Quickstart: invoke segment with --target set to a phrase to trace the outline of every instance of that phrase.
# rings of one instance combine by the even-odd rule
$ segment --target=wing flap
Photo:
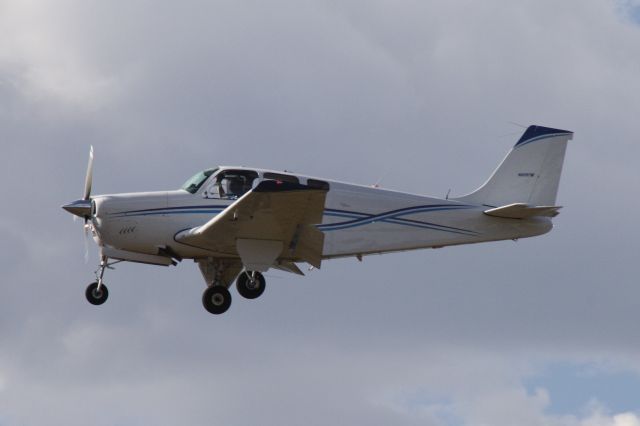
[[[243,239],[239,238],[236,241],[237,250],[246,269],[254,271],[265,272],[271,267],[282,251],[283,241],[273,240]]]
[[[561,208],[561,206],[529,206],[528,204],[520,203],[515,203],[490,209],[484,211],[485,214],[496,217],[518,219],[524,219],[537,216],[550,217],[554,217],[558,215]]]
[[[288,261],[280,261],[273,265],[273,267],[280,270],[298,275],[303,276],[305,275],[295,263]]]
[[[304,225],[299,230],[299,238],[292,240],[292,245],[290,246],[290,250],[294,258],[302,259],[316,268],[320,269],[321,265],[321,258],[324,242],[324,233],[319,230],[313,225]]]

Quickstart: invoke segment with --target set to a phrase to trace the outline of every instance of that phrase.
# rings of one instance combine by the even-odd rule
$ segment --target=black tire
[[[222,314],[228,310],[231,304],[231,295],[227,288],[218,285],[214,285],[207,288],[204,292],[202,298],[202,302],[205,309],[209,312],[216,315]]]
[[[236,286],[239,294],[245,298],[249,299],[253,299],[257,298],[262,295],[265,290],[266,284],[265,280],[263,276],[260,272],[255,272],[255,278],[252,282],[251,277],[252,272],[244,271],[237,277]]]
[[[108,298],[108,288],[103,284],[101,285],[100,290],[97,289],[98,285],[98,282],[93,282],[86,288],[85,295],[89,303],[93,305],[100,305],[104,303]]]

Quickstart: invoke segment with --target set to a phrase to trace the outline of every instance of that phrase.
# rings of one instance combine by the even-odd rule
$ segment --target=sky
[[[640,288],[637,277],[638,145],[637,130],[640,103],[640,3],[635,0],[539,0],[505,1],[379,0],[90,1],[0,0],[0,171],[3,206],[0,222],[0,425],[226,425],[339,424],[455,426],[640,426]],[[195,264],[186,260],[174,269],[124,263],[106,273],[109,302],[96,308],[83,298],[99,259],[94,244],[85,264],[82,226],[59,207],[81,196],[90,144],[95,148],[93,194],[174,189],[199,170],[225,163],[277,169],[434,196],[466,194],[482,183],[529,123],[572,130],[558,201],[564,207],[551,233],[538,238],[386,255],[328,261],[305,277],[268,271],[266,293],[256,301],[237,297],[227,314],[213,317],[200,306],[204,283]]]

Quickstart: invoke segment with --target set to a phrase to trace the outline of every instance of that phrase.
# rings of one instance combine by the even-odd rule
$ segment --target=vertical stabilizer
[[[555,205],[558,188],[567,142],[572,139],[573,133],[569,131],[533,125],[527,129],[491,176],[482,186],[472,193],[455,199],[467,203],[492,206],[502,206],[515,203],[523,203],[535,206],[551,206]]]

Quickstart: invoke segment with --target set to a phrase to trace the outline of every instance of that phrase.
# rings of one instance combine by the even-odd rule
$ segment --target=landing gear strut
[[[113,269],[111,266],[122,261],[117,261],[109,263],[107,256],[102,256],[99,268],[95,271],[96,277],[96,281],[90,284],[85,291],[85,295],[88,301],[93,305],[100,305],[106,302],[109,293],[107,288],[103,281],[103,278],[106,268]]]
[[[265,289],[265,280],[262,274],[256,271],[243,271],[238,277],[236,284],[237,290],[240,295],[248,299],[255,299],[262,295]]]
[[[230,307],[232,298],[228,289],[233,281],[240,271],[242,267],[241,263],[234,260],[214,258],[196,260],[201,271],[207,287],[204,292],[202,298],[202,302],[205,309],[210,313],[217,315],[221,314],[227,311]]]
[[[265,279],[260,272],[243,270],[243,266],[239,259],[209,258],[197,259],[198,265],[202,273],[204,280],[208,287],[204,292],[202,298],[204,308],[209,312],[215,314],[221,314],[228,310],[231,304],[231,296],[229,289],[235,279],[236,281],[236,287],[240,295],[248,299],[255,299],[262,295],[265,289]]]

